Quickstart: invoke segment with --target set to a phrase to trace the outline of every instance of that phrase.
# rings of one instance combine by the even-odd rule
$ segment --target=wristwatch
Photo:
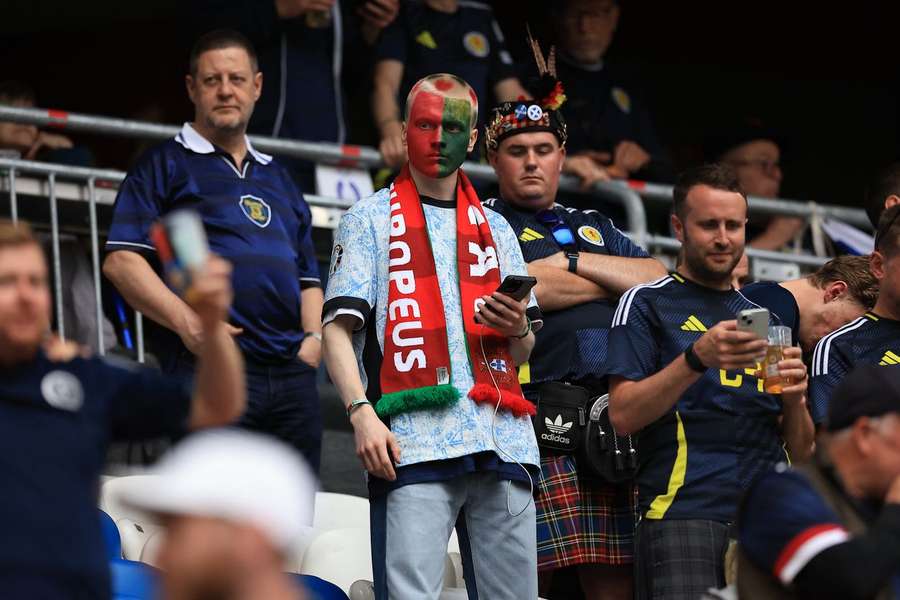
[[[701,373],[705,373],[708,368],[704,365],[699,357],[695,353],[693,347],[693,342],[687,346],[684,352],[685,360],[690,368],[696,372]]]
[[[568,269],[569,273],[577,273],[577,266],[579,255],[577,251],[573,252],[566,252],[566,256],[569,262]]]
[[[319,341],[320,343],[322,340],[322,334],[319,332],[307,332],[306,335],[311,337]]]

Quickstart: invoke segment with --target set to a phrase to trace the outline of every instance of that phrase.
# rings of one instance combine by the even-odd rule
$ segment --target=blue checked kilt
[[[578,476],[575,457],[570,455],[541,457],[541,474],[536,491],[536,506],[538,569],[544,571],[580,564],[602,564],[617,565],[632,564],[634,529],[637,518],[636,490],[632,484],[612,485],[595,479]]]

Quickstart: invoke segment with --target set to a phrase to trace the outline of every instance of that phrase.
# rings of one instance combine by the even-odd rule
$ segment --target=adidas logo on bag
[[[562,415],[558,414],[555,420],[551,420],[549,417],[545,417],[545,427],[552,433],[541,433],[541,439],[547,441],[552,441],[565,444],[571,444],[570,438],[560,435],[567,433],[572,427],[574,422],[570,421],[563,424]]]

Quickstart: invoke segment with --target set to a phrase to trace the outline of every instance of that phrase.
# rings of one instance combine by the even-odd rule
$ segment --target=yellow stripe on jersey
[[[691,315],[688,320],[692,323],[697,327],[699,331],[704,332],[708,330],[701,321],[695,316]]]
[[[708,330],[700,320],[696,316],[692,315],[685,322],[681,327],[682,330],[690,331],[695,332],[705,332]]]
[[[685,279],[676,273],[673,272],[669,274],[677,281],[681,283],[685,283]]]
[[[544,236],[530,228],[526,227],[520,235],[518,239],[523,242],[539,240],[544,238]]]
[[[649,519],[662,519],[674,500],[675,496],[684,483],[687,465],[687,443],[684,429],[680,414],[676,411],[675,415],[677,423],[676,435],[677,439],[677,450],[673,468],[668,483],[666,494],[658,496],[652,502],[645,516]]]
[[[518,380],[520,385],[527,384],[531,382],[530,366],[529,362],[525,362],[519,366],[518,371]]]
[[[900,364],[900,356],[889,350],[888,349],[883,356],[879,365],[882,366],[895,365]]]

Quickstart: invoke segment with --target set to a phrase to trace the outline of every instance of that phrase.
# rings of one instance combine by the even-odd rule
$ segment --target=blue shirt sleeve
[[[342,215],[333,248],[323,311],[325,322],[343,311],[356,315],[361,319],[364,326],[371,310],[375,306],[377,295],[377,272],[376,253],[377,243],[370,220],[363,215],[356,214],[353,210]]]
[[[644,249],[637,245],[614,225],[612,220],[594,211],[589,211],[596,226],[599,229],[610,254],[616,256],[632,258],[650,258],[650,256]]]
[[[839,341],[837,340],[831,341],[827,336],[818,342],[813,353],[812,368],[809,386],[810,390],[810,410],[813,421],[817,425],[823,423],[826,419],[831,397],[836,387],[852,367],[852,363],[845,356]]]
[[[824,501],[804,476],[791,470],[781,472],[771,472],[761,477],[750,490],[744,500],[738,520],[739,543],[748,557],[755,565],[778,578],[785,584],[790,584],[801,570],[819,553],[836,544],[846,541],[849,537],[836,514]]]
[[[157,370],[114,359],[97,360],[97,377],[104,382],[109,400],[109,414],[111,435],[114,440],[132,440],[149,439],[182,432],[187,428],[192,401],[192,384],[183,378],[164,375]]]
[[[660,350],[654,331],[658,325],[645,296],[641,294],[642,288],[638,286],[628,291],[621,297],[613,319],[613,325],[609,335],[609,351],[607,363],[607,374],[618,375],[630,380],[639,380],[651,375],[659,370]]]
[[[129,173],[119,189],[113,209],[113,215],[106,246],[106,251],[121,250],[129,250],[141,253],[155,252],[155,248],[150,240],[149,233],[151,226],[164,213],[164,204],[168,194],[167,171],[163,152],[152,152],[139,162]]]

